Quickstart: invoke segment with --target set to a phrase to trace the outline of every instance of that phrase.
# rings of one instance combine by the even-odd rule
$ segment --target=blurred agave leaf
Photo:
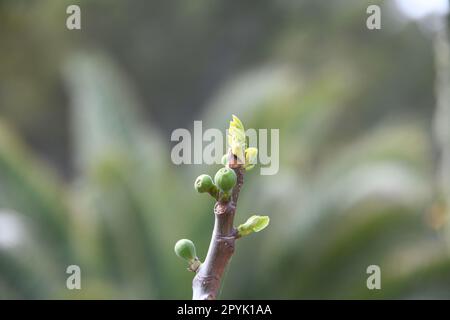
[[[383,123],[366,132],[361,135],[357,136],[351,141],[337,149],[328,151],[330,156],[325,155],[320,160],[321,171],[320,175],[326,179],[326,176],[339,174],[351,170],[355,164],[372,163],[387,161],[394,161],[398,163],[402,163],[406,166],[424,175],[429,173],[429,167],[430,160],[428,155],[430,150],[427,146],[427,137],[425,132],[418,122],[414,122],[404,123],[400,121],[396,123]]]
[[[389,274],[384,281],[387,285],[383,293],[383,299],[391,299],[399,297],[410,299],[449,299],[450,295],[450,291],[448,285],[448,280],[450,276],[450,262],[444,251],[441,251],[438,258],[433,259],[429,261],[423,261],[421,265],[417,266],[412,270],[406,274],[399,274],[397,273]],[[367,296],[367,292],[355,292],[355,296],[363,297]],[[423,252],[416,254],[423,255]]]
[[[168,252],[172,253],[172,233],[175,226],[173,213],[177,213],[176,203],[169,200],[170,196],[177,195],[179,203],[183,203],[184,193],[178,190],[177,176],[170,172],[166,157],[168,153],[162,144],[156,129],[145,127],[140,112],[139,102],[121,71],[107,56],[97,52],[76,55],[69,61],[65,69],[69,92],[72,102],[72,129],[78,169],[81,174],[76,186],[78,188],[80,212],[88,212],[98,218],[84,217],[82,224],[92,224],[89,238],[100,245],[93,249],[87,255],[92,264],[105,271],[122,285],[121,291],[123,295],[131,297],[160,297],[168,294],[171,290],[171,279],[163,278]],[[158,245],[164,242],[168,247]],[[96,229],[101,231],[98,237]],[[153,288],[160,288],[159,293]]]
[[[162,147],[156,130],[144,126],[142,117],[139,113],[139,101],[124,76],[114,63],[107,56],[97,52],[75,54],[67,63],[65,69],[65,74],[72,103],[71,113],[72,127],[76,161],[79,170],[84,171],[89,170],[95,166],[105,154],[116,150],[125,151],[131,157],[140,157],[147,152],[153,151],[153,161],[146,163],[146,167],[156,171],[161,165],[162,159]]]
[[[358,203],[375,197],[387,201],[411,207],[422,207],[430,197],[430,190],[426,187],[430,181],[429,170],[424,164],[429,162],[426,156],[427,152],[424,134],[417,126],[408,125],[404,126],[398,125],[390,127],[383,125],[357,138],[346,147],[342,147],[319,162],[312,181],[307,188],[300,188],[304,190],[302,198],[308,201],[303,201],[300,210],[304,219],[294,219],[298,222],[293,221],[295,228],[308,226],[307,219],[318,219],[321,212],[329,212],[331,207],[333,212],[344,212]]]
[[[301,298],[403,298],[415,290],[408,290],[415,287],[420,294],[419,288],[446,288],[439,281],[447,276],[445,252],[443,242],[436,238],[434,232],[423,224],[423,218],[417,211],[387,203],[372,201],[359,204],[344,216],[324,215],[320,222],[308,230],[308,236],[301,241],[284,243],[277,248],[278,253],[267,250],[267,242],[243,243],[237,260],[239,272],[248,275],[245,284],[234,280],[234,272],[230,272],[231,283],[227,285],[228,293],[244,292],[244,297],[268,298],[275,294],[280,298],[296,297]],[[366,286],[366,268],[374,263],[382,268],[382,291],[369,291]],[[249,258],[245,253],[247,244],[253,252],[259,249],[261,253]],[[416,249],[416,262],[412,262],[410,254],[399,254]],[[448,297],[449,293],[447,289],[440,293],[439,297]],[[260,267],[256,269],[251,267],[250,259]],[[439,289],[430,293],[439,294]],[[423,248],[428,248],[425,256]]]
[[[351,72],[328,73],[325,77],[316,77],[305,87],[301,81],[293,85],[293,73],[266,71],[245,76],[239,86],[226,89],[213,104],[208,118],[212,124],[218,121],[216,115],[240,106],[235,111],[249,127],[263,128],[268,126],[279,128],[283,143],[280,149],[280,171],[276,176],[258,177],[258,184],[249,173],[240,203],[239,211],[255,211],[272,215],[273,227],[256,242],[243,243],[236,259],[238,273],[230,272],[226,294],[231,295],[244,292],[244,297],[269,297],[277,289],[279,297],[351,297],[365,285],[365,269],[370,262],[368,256],[383,262],[393,251],[386,249],[387,244],[393,245],[391,249],[410,247],[409,238],[414,236],[416,242],[432,243],[432,230],[426,230],[417,208],[425,208],[429,199],[430,172],[426,133],[420,121],[381,121],[379,125],[342,140],[334,133],[347,125],[342,120],[347,108],[346,103],[353,89],[347,90],[353,80]],[[256,272],[249,267],[255,263],[247,260],[249,250],[253,251],[261,247],[260,261],[256,264],[263,266],[274,266],[272,270],[260,269]],[[259,85],[275,75],[279,82],[288,84],[261,91]],[[245,288],[237,281],[243,273],[247,274]],[[274,279],[267,279],[266,274],[276,275]],[[279,288],[274,289],[273,283],[280,283]],[[377,234],[390,236],[383,239]],[[290,270],[278,270],[284,266]],[[295,269],[297,274],[289,276]],[[356,277],[355,272],[363,272]],[[305,246],[315,243],[311,248]],[[346,232],[334,232],[342,229]],[[266,296],[262,292],[271,292]],[[442,254],[441,248],[436,251]],[[386,275],[394,274],[395,270]]]
[[[231,114],[235,114],[239,117],[241,117],[245,127],[250,128],[249,124],[244,120],[253,114],[252,119],[257,113],[257,109],[280,94],[286,94],[290,93],[297,88],[296,82],[294,78],[294,74],[287,68],[279,66],[272,66],[261,69],[246,72],[238,75],[222,88],[211,101],[204,117],[205,123],[218,128],[225,127],[229,120]]]
[[[7,208],[21,212],[30,218],[38,231],[42,240],[49,248],[57,258],[57,262],[63,265],[71,255],[72,251],[70,243],[70,221],[69,210],[64,186],[51,171],[32,155],[30,151],[23,145],[13,132],[4,122],[0,121],[0,208]]]
[[[0,282],[9,290],[0,290],[0,298],[19,298],[40,299],[55,296],[59,292],[66,290],[66,267],[71,259],[69,259],[64,263],[56,257],[53,248],[46,243],[39,228],[45,223],[41,221],[12,210],[4,209],[0,211]]]
[[[301,241],[298,236],[320,219],[322,214],[337,213],[344,213],[358,203],[375,198],[410,207],[423,207],[430,196],[427,186],[430,181],[430,169],[424,165],[429,162],[424,134],[418,125],[400,125],[391,126],[383,125],[357,137],[347,145],[332,151],[323,159],[315,160],[314,170],[309,169],[313,164],[296,167],[285,163],[277,175],[257,178],[264,183],[256,183],[249,174],[240,204],[243,211],[252,210],[256,204],[257,210],[278,215],[273,220],[273,230],[278,230],[279,236],[286,237],[288,242],[292,236],[297,241]],[[251,199],[256,198],[261,199],[255,204]]]

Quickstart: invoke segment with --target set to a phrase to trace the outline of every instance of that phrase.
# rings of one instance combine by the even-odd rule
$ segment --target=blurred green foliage
[[[277,175],[253,177],[259,170],[248,173],[240,198],[236,226],[252,213],[271,216],[271,226],[263,234],[239,242],[222,290],[222,298],[450,298],[450,262],[443,233],[444,216],[433,202],[434,177],[431,120],[434,109],[432,41],[414,24],[402,25],[392,7],[384,7],[382,31],[369,31],[365,27],[367,1],[260,1],[256,4],[230,1],[74,1],[82,6],[83,32],[70,32],[65,29],[65,9],[69,1],[1,1],[0,11],[0,230],[13,232],[13,240],[0,236],[0,298],[189,298],[192,275],[172,252],[177,238],[189,237],[196,243],[200,260],[206,253],[213,221],[212,208],[192,188],[193,179],[202,172],[215,169],[199,166],[174,166],[170,160],[170,131],[179,127],[191,128],[193,119],[204,120],[203,126],[225,129],[231,114],[237,114],[249,128],[280,128],[280,170]],[[82,267],[82,290],[67,291],[65,269],[70,264]],[[382,269],[382,290],[368,291],[366,268],[373,263]]]

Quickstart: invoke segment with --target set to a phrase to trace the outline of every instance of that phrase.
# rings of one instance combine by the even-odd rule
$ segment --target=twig
[[[193,300],[212,300],[216,299],[219,291],[222,277],[225,269],[228,264],[230,259],[234,252],[236,239],[238,238],[237,231],[233,226],[237,203],[240,191],[243,184],[243,179],[245,170],[241,165],[237,163],[237,159],[229,152],[229,166],[235,171],[237,178],[237,182],[232,191],[232,195],[230,200],[225,202],[219,201],[216,202],[214,208],[215,222],[211,240],[207,255],[202,265],[198,268],[192,284],[193,290]]]

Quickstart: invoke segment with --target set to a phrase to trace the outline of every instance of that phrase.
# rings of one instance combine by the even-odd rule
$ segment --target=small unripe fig
[[[216,174],[214,179],[215,183],[222,191],[227,192],[229,191],[236,185],[237,179],[236,175],[233,169],[226,167],[219,169]]]
[[[196,180],[195,181],[194,186],[197,192],[202,193],[209,192],[214,186],[213,180],[212,179],[209,175],[203,174],[199,176],[198,176]]]
[[[191,262],[195,260],[197,256],[196,255],[196,251],[194,243],[191,240],[187,239],[181,239],[175,244],[175,248],[174,248],[176,255],[183,259],[188,260],[186,261]]]

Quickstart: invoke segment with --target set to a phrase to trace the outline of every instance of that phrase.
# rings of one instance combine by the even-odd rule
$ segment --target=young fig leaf
[[[263,216],[253,215],[243,224],[237,227],[239,236],[245,236],[250,234],[254,232],[258,232],[262,230],[268,226],[271,219],[267,216]]]

